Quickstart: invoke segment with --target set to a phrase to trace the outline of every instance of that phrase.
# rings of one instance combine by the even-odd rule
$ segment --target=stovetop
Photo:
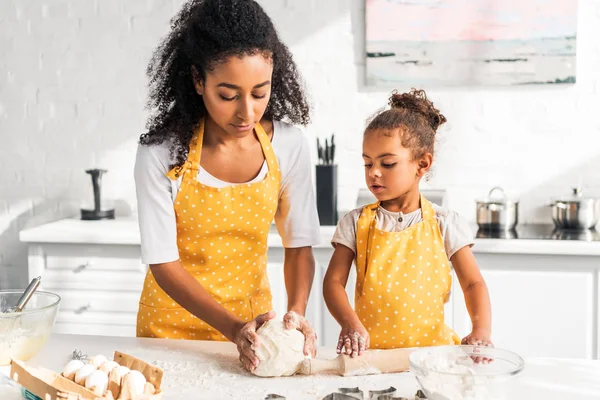
[[[593,230],[560,230],[549,224],[524,224],[522,225],[517,225],[516,229],[509,231],[497,231],[477,230],[476,238],[503,239],[515,239],[538,240],[569,240],[595,242],[600,240],[600,232]]]

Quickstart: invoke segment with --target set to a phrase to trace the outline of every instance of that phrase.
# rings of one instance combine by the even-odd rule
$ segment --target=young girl
[[[332,241],[335,250],[325,277],[323,290],[326,303],[331,313],[341,326],[337,352],[354,356],[360,355],[369,347],[380,349],[458,344],[462,341],[444,322],[444,304],[448,301],[452,284],[451,261],[461,285],[472,322],[472,332],[462,340],[463,344],[491,345],[491,309],[487,287],[470,248],[473,243],[468,223],[456,213],[432,204],[419,193],[419,182],[432,166],[436,129],[447,120],[427,98],[424,91],[413,89],[410,93],[398,94],[394,92],[389,101],[391,108],[376,115],[365,130],[363,141],[363,154],[366,183],[379,202],[349,212],[339,223]],[[353,260],[356,264],[357,279],[354,311],[350,305],[345,288]]]

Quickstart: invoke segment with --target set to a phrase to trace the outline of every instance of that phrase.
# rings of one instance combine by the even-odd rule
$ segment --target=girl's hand
[[[259,364],[260,360],[256,357],[255,350],[259,344],[259,339],[256,331],[266,322],[275,317],[275,311],[270,311],[260,315],[253,320],[237,327],[234,333],[233,337],[239,353],[239,359],[243,365],[249,372],[253,372]]]
[[[469,335],[462,339],[461,344],[466,345],[471,345],[489,347],[494,347],[491,338],[491,334],[489,331],[480,329],[473,329]]]
[[[489,331],[480,329],[473,329],[469,335],[462,339],[461,344],[465,345],[469,345],[485,347],[494,347],[494,346],[491,340],[491,335]],[[474,363],[488,363],[492,362],[492,359],[487,357],[473,357]]]
[[[286,329],[297,329],[305,336],[304,353],[307,356],[316,357],[316,343],[317,337],[316,333],[310,323],[305,318],[294,311],[290,311],[283,317],[284,324]]]
[[[370,337],[367,331],[361,323],[358,321],[343,326],[338,340],[337,351],[338,354],[345,354],[354,357],[362,355],[370,346]]]

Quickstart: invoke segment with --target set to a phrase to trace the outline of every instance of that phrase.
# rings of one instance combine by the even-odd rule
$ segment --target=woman
[[[172,30],[157,50],[149,66],[151,115],[147,133],[141,136],[136,160],[135,173],[143,262],[150,265],[140,300],[137,325],[137,336],[206,340],[229,340],[236,343],[244,366],[251,371],[259,364],[253,350],[257,344],[256,328],[274,316],[266,268],[268,231],[274,218],[285,247],[284,269],[289,311],[283,318],[287,328],[300,330],[306,337],[305,353],[315,355],[315,334],[304,315],[314,275],[313,245],[319,242],[319,224],[312,185],[308,141],[299,129],[281,120],[299,124],[308,124],[309,110],[297,71],[289,50],[279,39],[271,20],[254,0],[195,0],[186,4],[172,23]]]

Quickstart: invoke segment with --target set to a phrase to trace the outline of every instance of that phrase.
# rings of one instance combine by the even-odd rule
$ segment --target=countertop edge
[[[122,219],[98,221],[83,221],[75,219],[65,219],[23,230],[18,234],[21,242],[32,244],[79,244],[140,246],[140,235],[137,220],[133,218],[122,218]],[[474,239],[473,253],[566,255],[593,256],[600,256],[600,242],[592,242],[572,240],[556,240],[542,239],[538,240],[520,239],[499,239],[478,238]],[[318,250],[332,249],[330,240],[335,230],[335,226],[321,226],[321,243],[312,247]],[[283,248],[282,240],[276,230],[272,229],[269,234],[268,241],[268,248]]]

